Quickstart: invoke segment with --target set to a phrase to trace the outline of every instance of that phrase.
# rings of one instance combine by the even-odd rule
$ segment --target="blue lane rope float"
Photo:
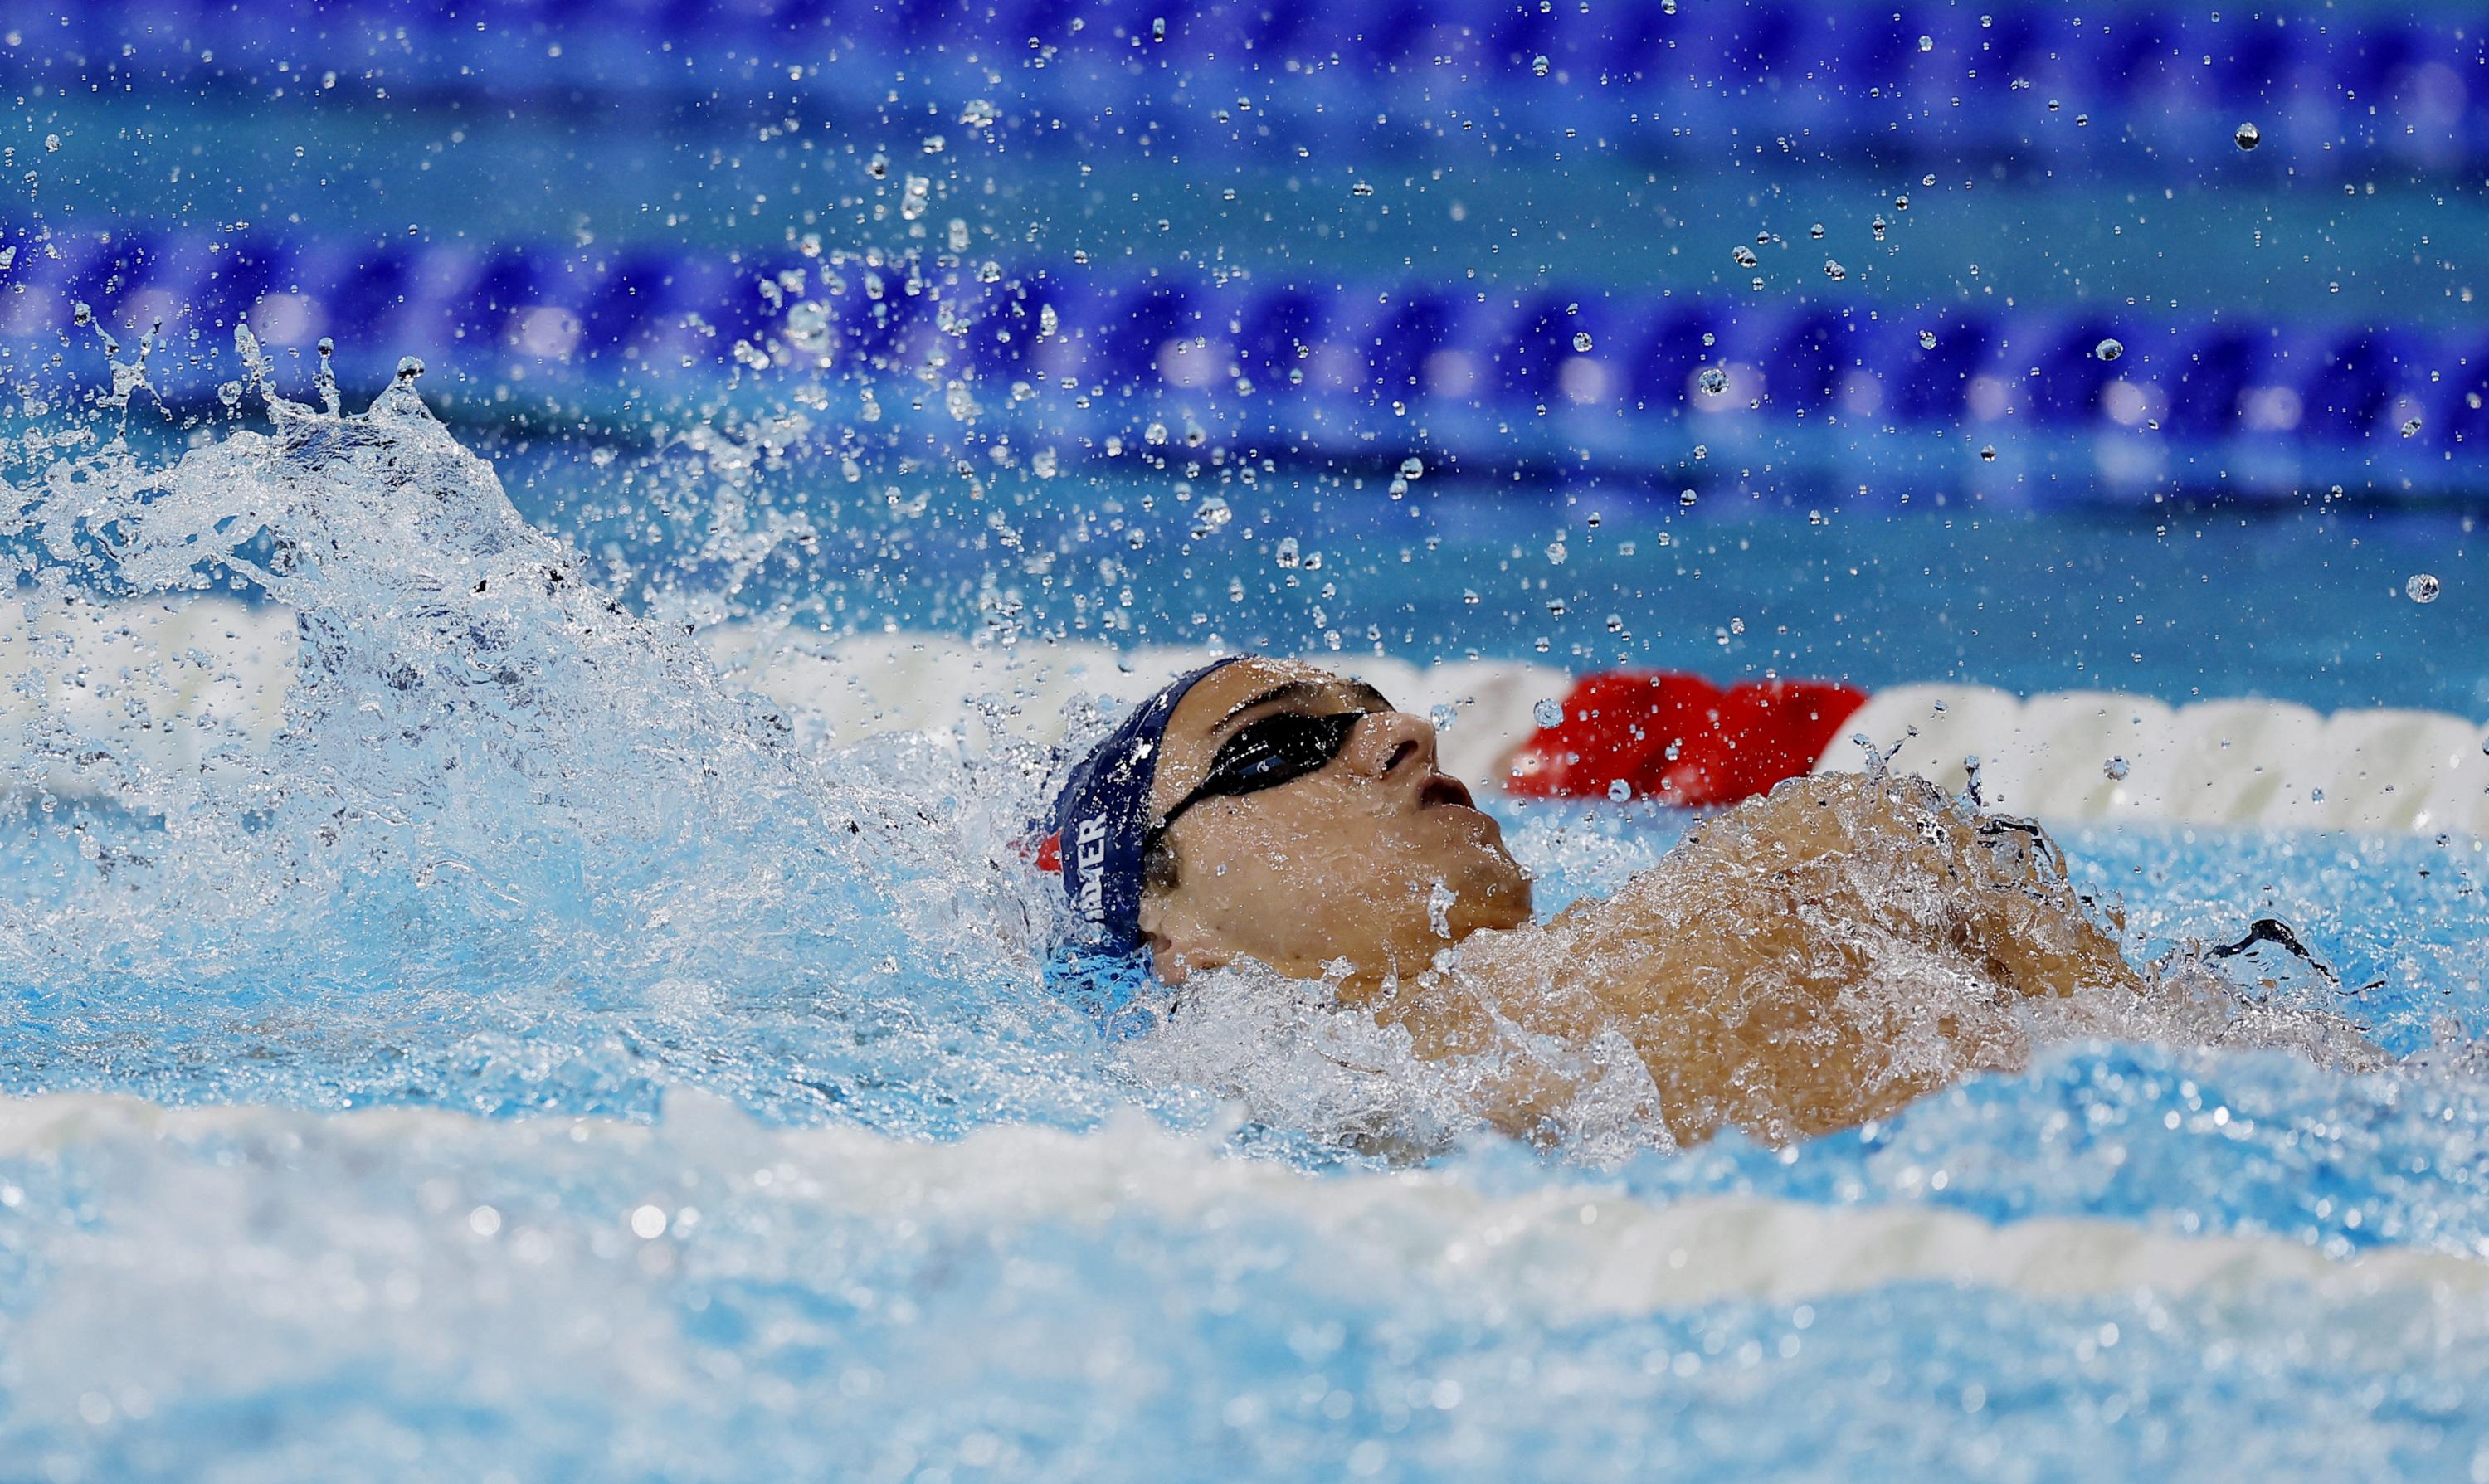
[[[1969,460],[2000,448],[2008,474],[2088,440],[2100,468],[2149,484],[2224,483],[2247,493],[2348,476],[2373,487],[2459,487],[2467,458],[2489,437],[2489,332],[2287,319],[2146,319],[2103,308],[1789,302],[1428,283],[1320,283],[1039,267],[987,281],[971,269],[926,270],[908,293],[893,268],[876,297],[861,265],[824,257],[410,242],[372,247],[311,238],[138,230],[111,237],[17,234],[0,316],[0,347],[31,368],[60,352],[76,303],[88,302],[126,343],[159,318],[169,332],[149,364],[149,381],[167,401],[203,400],[235,375],[231,326],[244,318],[286,367],[330,336],[347,385],[377,387],[411,355],[428,364],[433,387],[650,398],[790,376],[906,373],[933,364],[980,388],[994,417],[1034,416],[1073,445],[1169,416],[1222,442],[1316,456],[1371,453],[1376,439],[1482,465],[1522,450],[1617,468],[1663,467],[1700,441],[1727,455],[1812,438],[1852,459]],[[1108,392],[1077,414],[1064,398],[1012,398],[1015,384]]]
[[[1153,134],[1196,153],[1263,144],[1263,125],[1299,138],[1375,140],[1377,111],[1421,132],[1435,117],[1484,117],[1513,135],[1585,129],[1633,148],[1716,150],[1729,126],[1803,138],[1811,149],[1966,159],[2043,157],[2059,176],[2088,167],[2186,169],[2239,153],[2236,126],[2254,121],[2264,156],[2329,178],[2389,162],[2457,172],[2489,156],[2489,7],[2462,3],[2401,14],[2300,5],[2225,10],[2150,1],[2071,11],[2053,0],[1997,0],[1974,9],[1919,0],[1740,0],[1735,5],[1613,0],[1586,14],[1498,0],[515,0],[447,7],[398,0],[0,0],[0,25],[19,40],[0,49],[0,78],[141,89],[336,85],[406,100],[490,95],[496,104],[560,112],[595,92],[874,107],[899,71],[938,97],[986,97],[1001,66],[1011,109],[1082,120],[1176,91],[1256,98],[1249,126],[1192,105],[1161,108]],[[1321,108],[1349,85],[1378,108]]]

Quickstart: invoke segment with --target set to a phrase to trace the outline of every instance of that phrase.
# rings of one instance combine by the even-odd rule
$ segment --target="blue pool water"
[[[2138,830],[2070,835],[2083,881],[2125,899],[2139,957],[2272,912],[2304,926],[2355,992],[2335,1005],[2420,1066],[2346,1077],[2288,1053],[2076,1043],[1931,1099],[1874,1127],[1777,1152],[1739,1139],[1584,1169],[1473,1136],[1412,1180],[1328,1146],[1320,1130],[1245,1123],[1196,1091],[1133,1081],[1115,1049],[1038,988],[1015,926],[1033,887],[997,841],[1030,809],[1032,781],[1009,760],[898,740],[816,757],[777,740],[672,638],[540,575],[571,558],[516,521],[488,473],[419,413],[241,438],[160,479],[96,476],[86,517],[113,524],[121,579],[177,580],[250,508],[323,561],[262,566],[268,588],[310,616],[295,724],[270,772],[135,781],[120,806],[24,803],[11,844],[9,1091],[0,1138],[0,1325],[11,1454],[61,1477],[191,1477],[202,1455],[240,1473],[685,1477],[1072,1473],[1103,1477],[1638,1475],[1659,1466],[1722,1475],[2125,1477],[2143,1470],[2434,1475],[2489,1446],[2474,1398],[2489,1380],[2476,1298],[2413,1276],[2367,1293],[2293,1274],[2157,1289],[2100,1279],[2064,1251],[2017,1279],[1970,1282],[1909,1269],[1853,1285],[1820,1246],[1791,1245],[1751,1292],[1615,1292],[1606,1266],[1674,1270],[1618,1225],[1774,1199],[1831,1213],[1916,1209],[2034,1228],[2066,1216],[2326,1254],[2489,1254],[2480,1173],[2489,1101],[2461,1048],[2488,1026],[2477,842]],[[1681,819],[1568,805],[1507,812],[1550,905],[1613,887],[1666,847]],[[2079,1453],[2057,1446],[2071,1416],[2093,1430]]]
[[[0,644],[0,1480],[535,1479],[2489,1479],[2489,859],[2479,839],[2144,824],[2061,828],[2078,886],[2123,907],[2129,956],[2176,964],[2266,915],[2291,922],[2333,970],[2082,1037],[1823,1139],[1663,1150],[1629,1127],[1539,1152],[1486,1134],[1407,1059],[1341,1068],[1320,1009],[1242,1085],[1170,1072],[1163,1043],[1107,1042],[1035,971],[1052,899],[1016,849],[1059,760],[1038,745],[891,732],[833,748],[717,674],[701,641],[721,623],[960,640],[1038,658],[1068,642],[1841,679],[2489,713],[2477,437],[2489,320],[2470,283],[2489,107],[2479,26],[2385,2],[2258,12],[1837,4],[1085,6],[819,3],[260,7],[0,4],[0,70],[18,99],[0,218],[0,531],[24,614]],[[228,657],[67,648],[58,616],[111,604],[100,634],[206,594],[297,615],[283,729],[272,739],[145,699]],[[1492,801],[1547,910],[1618,889],[1692,822],[1652,806]],[[2291,1011],[2345,1015],[2400,1061],[2354,1075],[2288,1048]],[[316,413],[326,335],[347,416]]]

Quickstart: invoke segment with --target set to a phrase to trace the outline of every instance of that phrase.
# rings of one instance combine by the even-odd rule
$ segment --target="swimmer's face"
[[[1139,919],[1165,982],[1246,956],[1300,977],[1319,977],[1326,964],[1345,956],[1360,978],[1421,972],[1441,950],[1475,929],[1518,927],[1531,915],[1530,882],[1503,844],[1499,823],[1473,807],[1469,788],[1438,771],[1435,730],[1426,719],[1396,710],[1369,686],[1305,665],[1247,658],[1198,681],[1169,718],[1149,817],[1160,820],[1201,784],[1222,743],[1257,720],[1288,712],[1317,717],[1362,710],[1336,757],[1310,774],[1252,793],[1202,799],[1184,811],[1164,835],[1176,867],[1172,884],[1155,882],[1144,896]]]

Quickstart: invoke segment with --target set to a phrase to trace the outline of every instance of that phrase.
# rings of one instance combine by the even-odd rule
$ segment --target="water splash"
[[[0,905],[0,966],[26,1006],[77,999],[83,1016],[41,1015],[17,1056],[21,1084],[137,1087],[180,1099],[247,1077],[250,1057],[303,1065],[278,1096],[311,1101],[418,1098],[490,1108],[521,1103],[641,1107],[671,1079],[919,1127],[946,1127],[965,1105],[1000,1095],[1076,1112],[1103,1096],[1077,1076],[998,1093],[1029,1073],[1019,1050],[910,1064],[914,1086],[872,1088],[898,1042],[1027,1034],[1029,872],[1003,845],[1031,814],[1032,769],[971,765],[957,749],[920,736],[833,756],[798,740],[777,710],[726,685],[687,634],[637,617],[586,579],[579,554],[518,517],[488,466],[451,440],[405,376],[357,416],[319,412],[276,394],[272,367],[245,329],[236,338],[274,426],[238,432],[157,469],[118,442],[11,492],[30,649],[65,664],[72,625],[111,621],[98,595],[177,597],[235,579],[297,614],[299,651],[280,733],[265,749],[226,737],[195,774],[152,766],[143,706],[37,716],[4,762],[23,822],[8,838],[14,867],[54,882],[38,899]],[[466,1036],[413,1052],[392,1015],[446,1022]],[[62,809],[50,785],[64,779],[92,803]]]

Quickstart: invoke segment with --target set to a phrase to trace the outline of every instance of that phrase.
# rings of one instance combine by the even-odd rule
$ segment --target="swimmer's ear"
[[[1189,974],[1223,967],[1233,956],[1219,946],[1196,913],[1169,900],[1166,893],[1149,893],[1142,900],[1139,925],[1153,957],[1153,970],[1160,982],[1171,986],[1183,984]]]

